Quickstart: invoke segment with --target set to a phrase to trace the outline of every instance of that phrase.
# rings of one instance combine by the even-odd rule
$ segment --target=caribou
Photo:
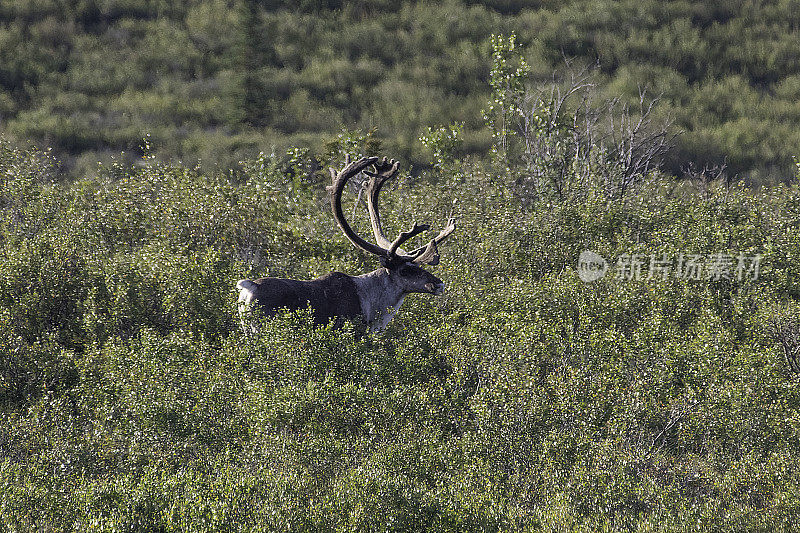
[[[437,265],[440,260],[438,247],[455,229],[454,219],[450,218],[439,234],[425,245],[407,252],[400,247],[414,236],[429,230],[429,225],[414,223],[408,231],[401,232],[392,242],[385,236],[382,227],[377,199],[384,184],[398,172],[399,161],[375,157],[364,157],[353,162],[347,159],[343,168],[338,172],[331,167],[332,185],[328,187],[334,219],[348,240],[357,248],[376,256],[382,267],[370,272],[354,276],[335,271],[309,281],[268,277],[254,280],[241,280],[236,284],[239,291],[238,306],[244,330],[258,330],[248,316],[251,309],[256,308],[266,316],[274,316],[281,308],[292,311],[311,307],[315,325],[327,325],[332,319],[339,328],[345,320],[362,320],[371,331],[380,331],[385,329],[409,293],[443,294],[445,284],[421,265]],[[368,177],[366,184],[366,201],[372,229],[376,243],[369,242],[355,232],[345,218],[342,207],[342,194],[349,179],[361,173]]]

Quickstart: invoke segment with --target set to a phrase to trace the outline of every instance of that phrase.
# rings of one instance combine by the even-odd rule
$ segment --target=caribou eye
[[[413,274],[413,269],[410,267],[406,266],[402,266],[399,270],[400,275],[403,276],[409,276]]]

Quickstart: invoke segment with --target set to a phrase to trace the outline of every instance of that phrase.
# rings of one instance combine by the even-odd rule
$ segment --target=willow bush
[[[323,192],[326,178],[309,166],[299,180],[281,157],[265,156],[247,163],[243,172],[208,175],[196,169],[147,161],[136,167],[102,167],[95,178],[59,182],[44,154],[1,145],[0,157],[0,521],[7,530],[116,531],[261,530],[653,530],[790,530],[800,507],[798,387],[782,346],[798,296],[800,245],[795,231],[800,190],[796,184],[754,190],[712,182],[704,191],[652,175],[619,199],[598,195],[532,201],[478,160],[460,160],[424,176],[403,176],[387,198],[386,225],[406,228],[412,217],[444,221],[452,209],[459,218],[436,272],[448,286],[442,297],[411,296],[384,333],[363,335],[355,326],[315,328],[307,312],[264,320],[259,336],[243,336],[236,315],[236,279],[264,275],[315,276],[334,268],[354,274],[375,267],[336,230]],[[630,254],[762,254],[758,279],[621,279],[614,258]],[[577,276],[579,254],[594,249],[611,264],[604,278],[588,284]]]

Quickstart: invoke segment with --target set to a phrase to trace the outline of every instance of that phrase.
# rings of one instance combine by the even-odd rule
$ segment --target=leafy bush
[[[677,182],[652,175],[621,197],[590,193],[558,197],[530,197],[507,180],[515,173],[469,158],[438,165],[430,175],[402,176],[386,199],[386,229],[407,227],[412,212],[436,222],[454,211],[460,218],[436,271],[448,287],[441,297],[410,296],[384,333],[364,335],[356,325],[314,327],[310,312],[265,319],[255,337],[241,334],[236,313],[236,279],[266,275],[316,276],[334,268],[355,274],[374,267],[335,230],[324,194],[325,178],[304,150],[249,159],[238,172],[212,174],[147,158],[134,167],[119,162],[101,167],[97,177],[58,182],[47,156],[2,145],[0,158],[0,521],[6,529],[109,530],[532,530],[790,530],[799,508],[797,376],[791,364],[798,292],[800,245],[795,231],[800,191],[796,183],[755,190],[717,180]],[[760,275],[715,279],[627,275],[615,260],[629,254],[676,257],[681,254],[761,256]],[[592,249],[610,262],[606,277],[589,284],[577,277],[579,255]],[[328,147],[330,162],[369,148],[370,135],[346,133]],[[456,150],[454,129],[429,133],[432,151]]]
[[[23,144],[30,140],[52,148],[73,177],[96,172],[96,164],[124,151],[127,163],[141,155],[140,138],[149,131],[161,161],[200,163],[207,171],[232,168],[266,148],[304,147],[317,151],[343,128],[377,129],[377,135],[393,153],[426,167],[419,140],[432,124],[463,123],[464,151],[485,157],[492,147],[480,115],[490,94],[493,65],[492,34],[517,34],[516,46],[531,69],[527,80],[534,89],[547,88],[566,61],[574,66],[597,65],[598,100],[619,99],[621,108],[637,110],[641,91],[660,98],[653,111],[654,125],[674,118],[675,131],[685,131],[665,160],[671,173],[680,175],[687,160],[708,167],[727,163],[730,175],[744,175],[758,183],[785,179],[799,140],[797,16],[792,2],[722,5],[695,1],[666,6],[661,2],[582,0],[528,3],[516,1],[381,2],[214,0],[164,3],[115,0],[69,3],[5,0],[0,8],[0,132]],[[552,145],[555,160],[561,150]]]

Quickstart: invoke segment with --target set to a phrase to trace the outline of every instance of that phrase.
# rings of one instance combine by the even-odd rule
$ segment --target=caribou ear
[[[407,259],[396,255],[391,256],[383,256],[379,257],[379,261],[382,266],[390,270],[394,270],[406,263],[408,263]]]

